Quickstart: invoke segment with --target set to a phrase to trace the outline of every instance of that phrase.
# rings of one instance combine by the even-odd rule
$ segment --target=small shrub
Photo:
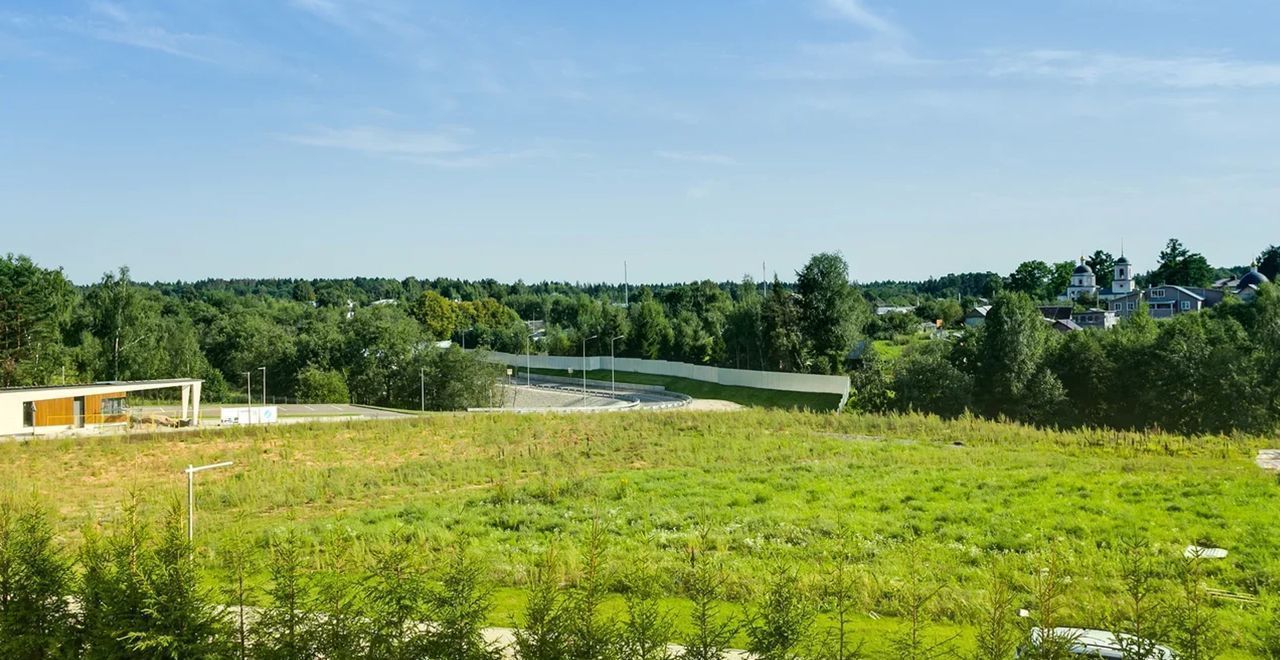
[[[537,565],[533,566],[528,577],[528,596],[521,624],[515,633],[515,649],[520,660],[569,660],[570,634],[566,617],[566,608],[562,597],[560,569],[554,552],[549,550]]]
[[[750,641],[749,650],[761,660],[794,660],[801,657],[803,651],[809,643],[809,637],[814,621],[814,610],[808,595],[801,589],[794,569],[777,568],[747,630]]]
[[[20,504],[9,498],[0,498],[0,656],[15,660],[74,656],[74,618],[66,600],[72,577],[68,562],[54,545],[51,526],[44,510],[29,504]]]
[[[720,612],[719,601],[723,595],[724,576],[721,569],[695,552],[691,556],[691,566],[686,577],[685,590],[693,605],[690,617],[690,632],[684,641],[685,651],[682,657],[686,660],[720,660],[739,629],[739,623]]]

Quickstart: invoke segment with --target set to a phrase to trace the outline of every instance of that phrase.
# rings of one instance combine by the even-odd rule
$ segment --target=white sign
[[[266,406],[268,407],[238,408],[224,408],[220,409],[221,424],[225,425],[238,424],[251,424],[274,423],[278,418],[278,410],[276,406]]]

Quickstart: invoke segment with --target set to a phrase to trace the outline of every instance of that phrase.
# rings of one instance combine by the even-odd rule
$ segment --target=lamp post
[[[202,466],[194,466],[190,465],[184,471],[188,477],[188,538],[189,542],[193,541],[194,527],[194,508],[195,504],[194,493],[194,477],[196,473],[212,469],[228,467],[234,464],[231,460]]]
[[[252,382],[252,376],[253,372],[251,371],[245,373],[246,377],[247,389],[248,419],[247,423],[252,424],[252,414],[253,402],[251,390]]]
[[[592,339],[598,338],[598,335],[592,335],[592,336],[584,338],[582,343],[583,347],[582,378],[583,376],[583,394],[586,395],[587,389],[587,379],[586,356],[586,342]]]
[[[531,340],[534,335],[532,334],[526,334],[526,385],[531,387]]]
[[[610,338],[610,355],[611,377],[611,393],[616,393],[616,372],[614,362],[615,360],[614,345],[615,340],[622,339],[626,336],[624,334],[619,336]]]
[[[266,366],[262,366],[258,368],[262,373],[262,393],[263,407],[265,408],[267,404],[266,383]]]

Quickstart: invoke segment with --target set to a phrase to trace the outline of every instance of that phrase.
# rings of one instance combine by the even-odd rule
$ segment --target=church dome
[[[1122,255],[1115,263],[1118,265],[1127,265],[1131,262],[1126,257]]]
[[[1268,278],[1254,267],[1247,273],[1238,280],[1237,289],[1244,289],[1251,285],[1256,286],[1260,286],[1269,282]]]
[[[1078,275],[1082,275],[1087,274],[1092,275],[1093,273],[1092,269],[1085,263],[1081,263],[1081,264],[1077,266],[1073,272],[1073,274]]]

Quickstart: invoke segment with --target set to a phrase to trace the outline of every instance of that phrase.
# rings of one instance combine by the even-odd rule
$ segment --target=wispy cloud
[[[853,41],[834,43],[803,43],[798,45],[795,56],[788,61],[768,65],[761,72],[764,77],[788,80],[832,81],[856,79],[887,75],[898,76],[909,75],[913,76],[932,71],[943,63],[915,56],[909,49],[896,42]]]
[[[828,12],[845,21],[850,22],[862,28],[879,36],[897,39],[903,38],[907,35],[898,25],[868,9],[862,0],[823,0],[823,4]]]
[[[444,154],[454,154],[467,151],[469,147],[458,140],[465,130],[449,130],[432,132],[398,131],[369,126],[337,129],[328,127],[321,127],[305,133],[286,135],[285,140],[303,145],[336,148],[379,155],[412,156],[436,156]]]
[[[725,166],[738,165],[739,161],[729,156],[723,154],[702,152],[665,150],[654,151],[655,156],[666,160],[689,163],[717,165]]]
[[[234,43],[213,36],[174,31],[135,16],[117,3],[98,1],[90,5],[91,16],[72,26],[100,40],[152,50],[175,56],[208,63],[218,62],[218,52],[226,52],[234,48]]]
[[[1082,84],[1108,84],[1143,85],[1186,89],[1205,88],[1255,88],[1280,86],[1280,63],[1237,60],[1224,57],[1198,56],[1160,58],[1097,53],[1072,50],[1045,50],[1009,53],[992,53],[993,60],[989,70],[990,75],[1067,80]]]
[[[455,128],[432,131],[404,131],[371,126],[358,126],[347,128],[319,127],[305,132],[278,136],[283,140],[296,144],[355,152],[377,157],[386,157],[439,167],[462,168],[489,166],[529,158],[550,155],[545,149],[493,150],[482,149],[463,141],[470,131]]]
[[[298,73],[295,69],[260,48],[216,35],[171,28],[165,24],[164,17],[152,13],[140,14],[109,0],[96,0],[88,5],[88,11],[82,15],[32,18],[30,22],[102,41],[160,53],[192,61],[246,72],[278,74],[283,73]]]
[[[891,72],[897,74],[909,71],[929,62],[914,54],[910,36],[902,27],[870,10],[863,0],[820,0],[823,15],[860,28],[865,33],[850,39],[832,42],[803,42],[798,44],[795,56],[788,61],[771,63],[761,71],[766,78],[797,80],[840,80],[860,78]]]

